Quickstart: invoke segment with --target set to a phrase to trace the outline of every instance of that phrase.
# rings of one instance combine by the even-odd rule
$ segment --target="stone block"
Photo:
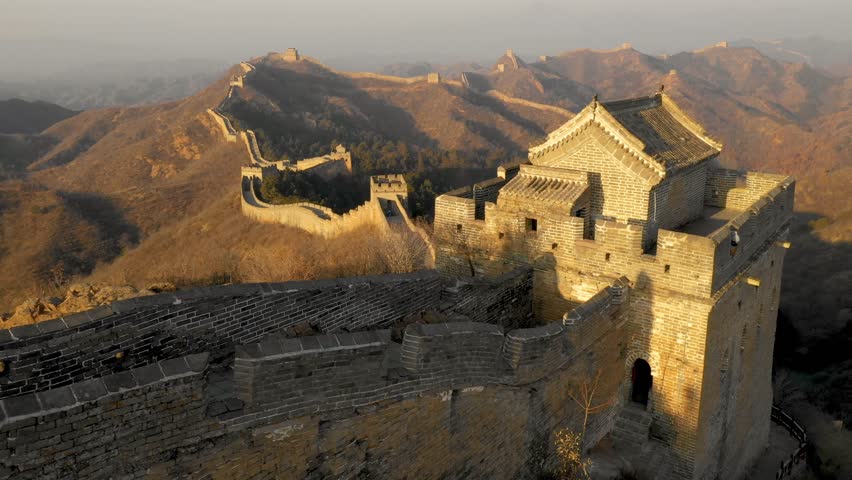
[[[102,379],[108,392],[113,393],[119,392],[123,389],[129,389],[137,386],[136,380],[130,371],[125,372],[120,372],[102,377]]]
[[[249,344],[236,346],[236,354],[238,357],[251,358],[260,358],[264,356],[259,344],[255,343]]]
[[[326,349],[335,348],[339,346],[339,344],[335,335],[321,335],[316,337],[320,344],[322,348]]]
[[[304,351],[315,350],[320,349],[321,345],[317,337],[311,336],[301,337],[300,336],[299,340],[301,344]]]
[[[86,312],[87,316],[92,320],[99,320],[107,317],[113,315],[112,309],[107,305],[102,305]]]
[[[36,394],[25,395],[12,397],[8,397],[2,400],[3,406],[8,417],[14,417],[31,415],[40,411],[41,407]]]
[[[71,387],[78,401],[83,402],[89,402],[94,401],[107,394],[107,390],[101,378],[97,378],[73,384]]]
[[[40,322],[37,324],[40,331],[43,334],[53,333],[67,329],[66,328],[65,323],[60,319],[47,320],[49,321]]]
[[[202,372],[207,368],[209,356],[210,355],[206,352],[190,355],[185,357],[187,364],[191,371],[198,372]]]
[[[19,339],[24,339],[34,337],[40,335],[40,332],[36,324],[30,324],[28,325],[24,325],[13,327],[10,331],[13,336]]]
[[[288,338],[281,341],[281,346],[284,353],[296,353],[302,351],[302,345],[298,338]]]
[[[285,351],[282,344],[279,340],[269,340],[262,342],[258,345],[262,351],[264,356],[279,355],[284,353]]]
[[[63,321],[68,328],[75,328],[90,322],[91,320],[86,312],[82,312],[62,317]]]
[[[163,379],[164,375],[159,364],[156,363],[132,370],[132,373],[139,386],[150,384]]]
[[[55,409],[69,407],[77,403],[77,400],[70,386],[63,387],[57,388],[37,393],[43,409]]]
[[[174,376],[182,374],[189,372],[189,368],[184,357],[179,358],[164,360],[159,362],[161,368],[165,376],[168,377]]]

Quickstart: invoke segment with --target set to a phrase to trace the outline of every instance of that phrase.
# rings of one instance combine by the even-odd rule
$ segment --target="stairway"
[[[650,413],[645,410],[645,406],[634,402],[628,402],[622,410],[617,419],[612,433],[612,437],[617,447],[622,448],[630,448],[635,447],[640,448],[648,441],[649,433],[649,429],[652,419]]]

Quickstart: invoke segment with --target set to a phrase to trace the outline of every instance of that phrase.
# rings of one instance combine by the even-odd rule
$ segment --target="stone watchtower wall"
[[[460,478],[464,472],[482,478],[512,478],[529,469],[530,452],[558,426],[576,426],[580,413],[565,408],[564,388],[584,373],[584,351],[618,341],[619,326],[624,324],[626,288],[615,284],[571,316],[570,323],[507,331],[503,324],[466,321],[459,311],[512,324],[530,315],[531,271],[520,270],[487,287],[458,285],[451,291],[436,272],[355,279],[216,287],[123,301],[94,311],[0,332],[8,376],[4,376],[0,412],[0,478],[48,478],[65,475],[107,477],[144,475],[158,479],[190,475],[302,478],[310,472],[339,477],[372,475],[377,478]],[[425,310],[444,311],[458,322],[408,325],[404,330],[380,329]],[[588,438],[597,438],[612,427],[612,412],[603,412],[591,420]],[[316,336],[290,337],[287,328],[303,320],[323,333]],[[476,309],[459,303],[460,290]],[[618,369],[617,357],[602,355]],[[618,348],[599,348],[604,352],[617,352]]]
[[[770,380],[772,349],[786,236],[791,219],[795,186],[793,179],[777,175],[710,169],[693,176],[689,171],[683,175],[685,185],[703,179],[702,197],[695,197],[692,185],[687,190],[704,205],[704,216],[680,229],[658,229],[655,248],[649,251],[644,244],[646,225],[596,217],[593,236],[586,233],[583,218],[552,215],[547,208],[521,214],[500,206],[500,194],[481,187],[502,188],[503,178],[450,192],[436,199],[435,233],[438,269],[451,276],[497,276],[520,265],[531,265],[535,268],[533,308],[538,319],[551,319],[571,310],[580,302],[592,303],[598,291],[622,274],[631,281],[630,321],[625,327],[623,368],[630,369],[639,358],[649,363],[653,377],[648,409],[656,440],[663,443],[670,453],[666,478],[736,478],[759,455],[768,438],[769,414],[772,398]],[[536,227],[533,231],[525,217],[536,217]],[[627,376],[619,380],[629,390],[631,379]],[[732,245],[732,232],[736,232],[738,241]]]

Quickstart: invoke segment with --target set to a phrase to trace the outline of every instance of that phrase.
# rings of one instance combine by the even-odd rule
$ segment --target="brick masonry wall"
[[[186,447],[201,444],[205,439],[221,435],[219,427],[205,422],[203,393],[207,354],[201,354],[174,359],[44,392],[5,399],[0,402],[0,478],[33,479],[67,478],[71,476],[83,478],[107,478],[139,473]]]
[[[713,292],[718,290],[748,264],[752,255],[763,247],[766,242],[775,242],[778,232],[785,231],[785,226],[791,221],[795,191],[795,185],[790,179],[778,185],[749,205],[748,209],[728,222],[729,228],[720,230],[712,239],[717,243],[714,265]],[[732,249],[730,238],[730,229],[734,229],[738,232],[740,239],[736,249]]]
[[[743,275],[784,237],[792,215],[794,180],[777,175],[747,174],[698,168],[683,173],[680,195],[685,205],[663,218],[670,225],[691,219],[699,205],[732,209],[735,217],[713,234],[703,236],[659,229],[655,248],[647,253],[647,228],[642,221],[622,221],[597,217],[594,240],[581,238],[566,219],[558,220],[543,208],[538,217],[538,231],[531,232],[524,228],[524,214],[508,206],[486,204],[484,226],[476,229],[477,237],[454,235],[450,229],[436,236],[439,252],[452,258],[439,260],[438,266],[451,265],[461,249],[477,275],[492,276],[525,263],[534,267],[534,312],[538,321],[557,319],[580,303],[595,304],[598,291],[625,275],[634,289],[629,301],[630,319],[624,335],[622,371],[628,372],[638,357],[650,362],[654,378],[649,409],[652,416],[651,435],[667,446],[675,476],[682,478],[736,478],[764,446],[770,401],[766,384],[772,373],[764,360],[772,357],[767,339],[743,350],[746,359],[736,366],[733,354],[724,362],[731,364],[727,378],[736,379],[734,396],[720,394],[719,379],[706,369],[723,364],[720,349],[730,338],[745,336],[714,324],[726,318],[744,318],[741,314],[713,304],[722,301],[724,292],[745,281]],[[574,347],[554,324],[509,335],[526,336],[532,341],[527,352],[508,347],[510,364],[520,358],[549,358],[556,351]],[[759,419],[751,432],[735,428],[732,422],[749,425],[748,416],[732,418],[734,408]],[[736,228],[741,238],[732,256],[728,227]],[[713,470],[721,461],[710,453],[725,452],[725,470]],[[659,186],[671,204],[674,184]],[[761,300],[764,310],[777,305],[775,301]],[[514,367],[517,376],[527,374],[524,367]],[[631,385],[629,376],[620,379],[622,385]],[[774,317],[764,313],[764,322],[773,322]],[[628,401],[628,387],[620,400]],[[561,231],[552,227],[560,222],[564,227]],[[537,375],[535,368],[527,368],[532,376]],[[554,339],[561,338],[565,343],[559,346]]]
[[[191,475],[236,478],[259,475],[289,478],[359,475],[363,478],[512,478],[531,472],[548,457],[546,453],[554,428],[579,428],[580,412],[565,400],[565,391],[590,372],[585,360],[594,357],[601,370],[624,372],[616,343],[622,338],[624,291],[598,295],[593,303],[573,314],[574,323],[544,342],[517,329],[511,341],[499,325],[471,322],[408,326],[401,344],[391,342],[388,330],[323,335],[293,339],[274,337],[237,347],[233,379],[207,374],[206,355],[170,359],[63,387],[1,400],[0,478],[52,478],[70,473],[98,477],[144,475],[151,478],[173,478]],[[597,439],[612,428],[614,408],[593,417],[589,425],[589,438]],[[223,402],[216,395],[228,381],[244,403],[224,398],[227,414],[213,407]],[[525,353],[533,343],[550,353],[546,356],[524,355],[509,362],[508,345]],[[615,395],[620,383],[609,379],[600,390],[602,397]],[[528,271],[514,278],[528,279]]]
[[[626,220],[630,219],[645,221],[648,217],[650,188],[642,178],[625,168],[623,163],[614,156],[625,154],[605,130],[595,126],[589,126],[576,139],[546,155],[537,158],[532,162],[537,165],[543,165],[589,172],[591,214]]]
[[[90,311],[46,322],[0,331],[0,349],[10,372],[0,378],[3,398],[54,388],[106,374],[192,353],[209,351],[218,359],[232,354],[234,345],[256,341],[304,321],[324,332],[378,328],[389,325],[412,313],[438,309],[441,301],[441,277],[433,271],[412,274],[317,281],[211,287],[122,301]],[[119,364],[115,357],[119,351],[125,355]]]
[[[504,334],[501,326],[477,322],[456,322],[436,324],[413,324],[406,328],[401,345],[391,341],[388,330],[267,341],[237,347],[233,381],[239,396],[249,406],[245,412],[227,420],[230,425],[254,425],[311,414],[359,407],[380,402],[398,401],[430,391],[493,385],[516,385],[545,380],[562,369],[583,352],[592,352],[600,339],[624,324],[626,295],[622,286],[620,290],[604,289],[591,304],[572,312],[570,326],[554,323],[542,328],[516,329]]]
[[[454,296],[458,299],[451,311],[465,316],[472,321],[495,324],[507,328],[527,327],[531,323],[532,305],[533,279],[532,268],[518,268],[494,279],[472,278],[456,286],[457,290]]]
[[[649,202],[649,227],[645,235],[646,240],[645,244],[646,248],[656,236],[656,229],[664,229],[671,230],[679,227],[701,216],[704,206],[704,199],[707,180],[707,163],[701,163],[684,172],[680,172],[675,176],[667,178],[652,189]]]
[[[698,445],[703,446],[697,461],[697,470],[705,472],[706,477],[733,478],[743,471],[761,454],[768,441],[770,422],[768,412],[773,400],[771,377],[776,321],[780,297],[782,269],[785,249],[774,245],[763,250],[740,276],[760,279],[760,286],[750,285],[741,280],[730,283],[719,292],[708,322],[708,348],[705,354],[704,379],[700,424]]]

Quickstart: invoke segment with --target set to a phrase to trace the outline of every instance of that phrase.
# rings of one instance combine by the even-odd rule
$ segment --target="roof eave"
[[[666,94],[661,92],[656,95],[660,96],[662,106],[677,120],[694,135],[712,147],[717,150],[715,154],[719,154],[723,148],[723,144],[717,140],[709,136],[701,124],[695,120],[679,107],[673,99]],[[713,154],[704,159],[710,158]]]

